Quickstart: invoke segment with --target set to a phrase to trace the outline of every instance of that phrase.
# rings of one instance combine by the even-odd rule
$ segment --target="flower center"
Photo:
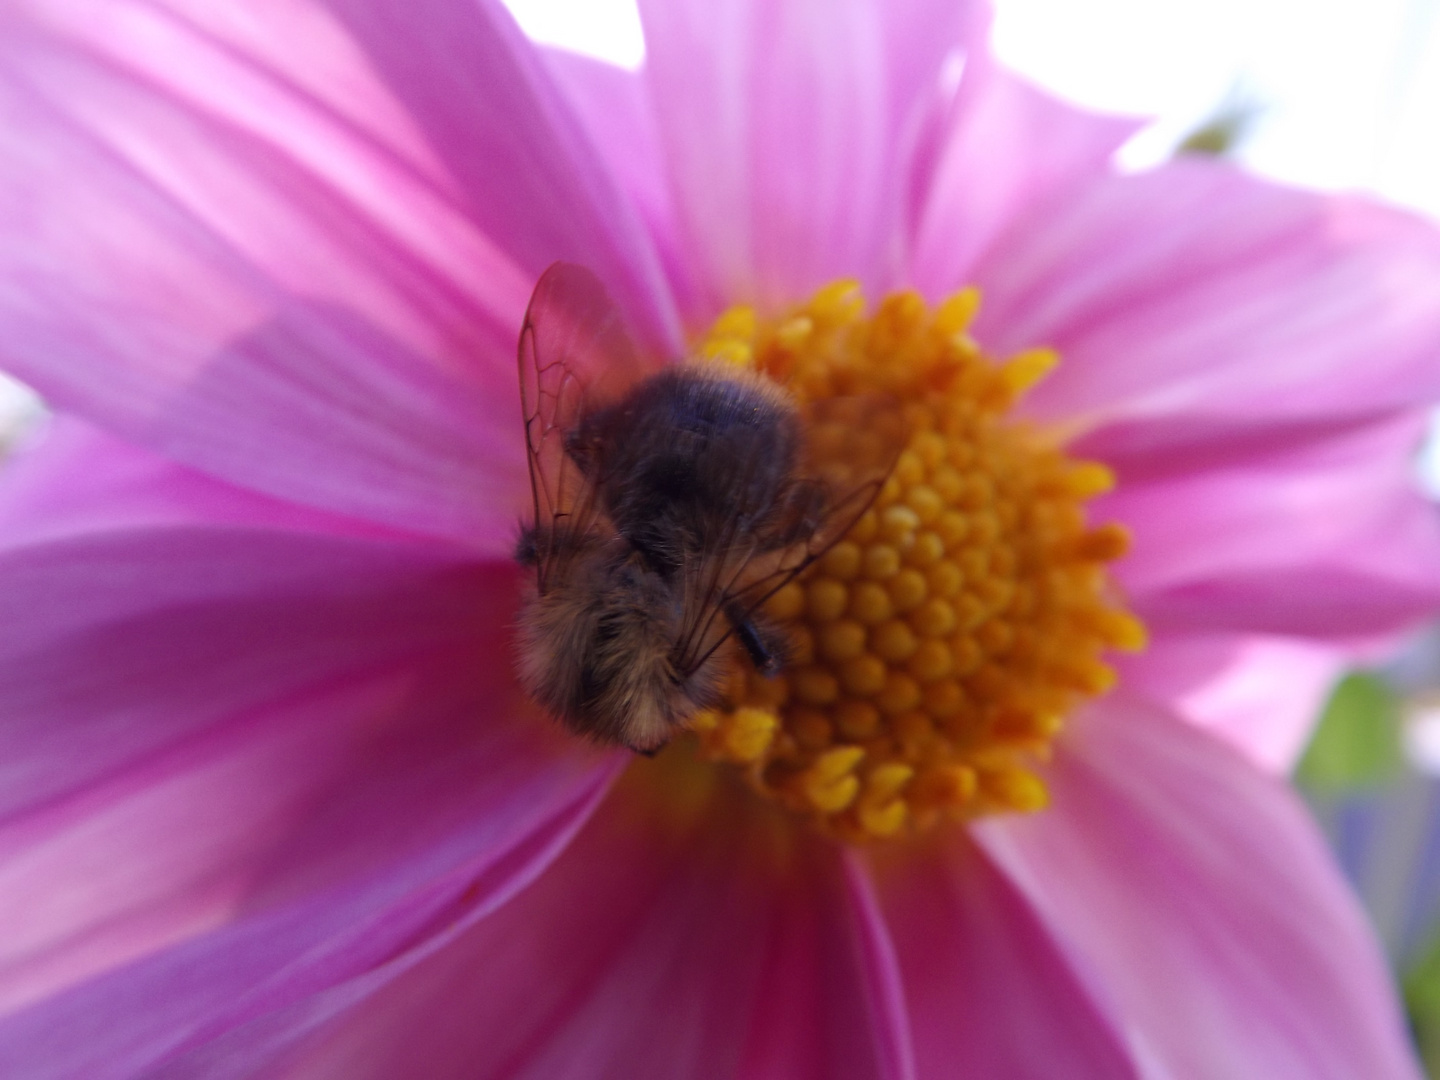
[[[1116,676],[1101,658],[1108,648],[1137,649],[1144,646],[1145,628],[1115,598],[1104,565],[1125,552],[1129,535],[1118,525],[1087,526],[1084,501],[1111,488],[1113,477],[1103,465],[1068,458],[1053,435],[1008,415],[1020,397],[1055,365],[1058,356],[1040,348],[995,363],[966,332],[980,301],[973,288],[953,295],[932,311],[915,291],[889,294],[870,315],[855,283],[844,280],[823,288],[804,306],[777,320],[762,320],[747,306],[723,313],[698,348],[700,356],[750,366],[788,386],[800,402],[878,392],[901,402],[909,439],[877,498],[844,538],[770,600],[766,611],[792,631],[792,662],[777,678],[737,670],[725,708],[703,712],[695,722],[702,757],[739,764],[757,790],[847,840],[889,837],[991,812],[1040,810],[1048,791],[1032,766],[1045,758],[1066,716],[1081,700],[1108,690]]]

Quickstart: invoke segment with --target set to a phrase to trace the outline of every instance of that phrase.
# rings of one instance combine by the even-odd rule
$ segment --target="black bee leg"
[[[764,620],[744,611],[738,604],[732,603],[726,606],[725,613],[732,623],[738,640],[759,673],[768,677],[778,674],[788,658],[788,641],[782,632]]]

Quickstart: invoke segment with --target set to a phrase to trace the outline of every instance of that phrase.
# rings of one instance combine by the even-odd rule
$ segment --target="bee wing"
[[[872,505],[894,467],[909,435],[898,401],[882,395],[830,399],[812,403],[801,409],[806,437],[801,469],[790,485],[775,520],[757,534],[746,521],[734,521],[722,556],[695,568],[693,580],[687,581],[692,619],[682,632],[679,666],[683,673],[694,672],[773,596],[844,537]]]
[[[562,538],[584,533],[598,512],[593,485],[584,476],[566,451],[565,440],[583,415],[642,374],[637,352],[626,330],[622,314],[596,276],[579,265],[557,262],[542,273],[529,303],[518,344],[519,385],[534,509],[538,589],[543,593],[556,561],[568,549]]]

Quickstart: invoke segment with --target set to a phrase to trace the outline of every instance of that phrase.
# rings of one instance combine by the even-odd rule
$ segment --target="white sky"
[[[994,44],[1006,61],[1069,98],[1100,108],[1156,115],[1160,122],[1126,152],[1132,162],[1153,160],[1227,98],[1251,101],[1258,111],[1253,135],[1240,156],[1257,171],[1317,187],[1367,188],[1440,217],[1440,0],[1083,0],[999,0]]]

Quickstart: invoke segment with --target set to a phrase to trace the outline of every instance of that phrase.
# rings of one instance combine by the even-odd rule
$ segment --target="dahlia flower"
[[[1417,1076],[1379,950],[1312,825],[1282,780],[1315,702],[1340,664],[1440,609],[1440,534],[1407,469],[1427,405],[1440,395],[1440,238],[1427,223],[1359,199],[1291,191],[1199,159],[1122,177],[1107,162],[1135,125],[1064,107],[1009,74],[986,54],[984,9],[952,0],[642,0],[648,59],[639,75],[532,46],[494,0],[16,0],[0,31],[0,361],[53,404],[54,422],[0,477],[1,1072],[26,1077],[1334,1077]],[[535,281],[557,259],[585,266],[604,282],[647,354],[749,364],[811,399],[882,383],[902,400],[914,433],[871,510],[775,607],[796,638],[794,663],[775,681],[735,675],[730,698],[653,761],[575,740],[518,692],[510,631],[523,581],[510,553],[529,494],[515,374],[516,336]]]

